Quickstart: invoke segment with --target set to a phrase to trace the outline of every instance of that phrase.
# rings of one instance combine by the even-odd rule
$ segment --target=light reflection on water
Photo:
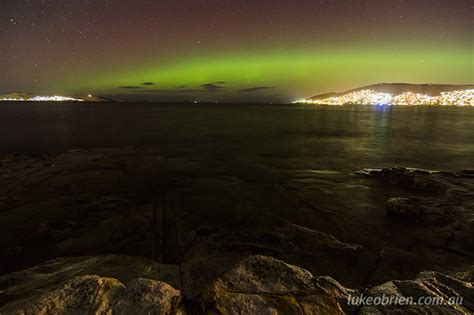
[[[253,162],[279,168],[352,170],[361,168],[399,165],[432,169],[459,169],[474,168],[471,158],[474,154],[474,108],[421,107],[367,106],[346,106],[338,107],[299,105],[219,105],[123,104],[30,104],[6,103],[0,105],[0,153],[57,151],[78,148],[133,146],[158,148],[166,155],[192,157],[218,163],[246,165]]]

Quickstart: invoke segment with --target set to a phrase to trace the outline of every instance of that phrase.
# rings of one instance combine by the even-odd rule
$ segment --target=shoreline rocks
[[[55,314],[59,313],[120,314],[312,314],[376,314],[397,313],[470,314],[474,309],[474,286],[472,270],[454,275],[447,275],[430,271],[420,273],[414,280],[394,280],[375,286],[350,289],[343,286],[331,277],[313,274],[305,269],[268,256],[254,255],[243,259],[216,277],[209,286],[192,299],[188,299],[177,289],[165,282],[155,279],[145,278],[147,274],[136,272],[149,264],[150,269],[161,269],[155,262],[129,257],[104,256],[98,257],[62,258],[37,267],[0,277],[1,296],[10,295],[10,300],[0,305],[0,314]],[[407,305],[398,303],[373,305],[357,303],[357,298],[366,296],[374,300],[378,297],[412,299],[415,303]],[[416,303],[420,297],[446,302],[450,298],[462,297],[462,303],[421,305]],[[120,269],[122,281],[103,275]],[[126,270],[121,259],[126,260],[130,267]],[[100,265],[109,267],[101,272]],[[43,280],[41,284],[31,279]],[[156,274],[148,274],[156,278]]]
[[[414,224],[425,230],[425,237],[433,243],[440,243],[436,247],[444,247],[447,242],[453,246],[460,246],[465,250],[474,248],[474,178],[472,169],[459,172],[443,172],[425,171],[398,167],[399,168],[372,169],[362,170],[356,174],[372,177],[378,179],[385,185],[394,185],[408,190],[411,196],[393,196],[386,201],[386,211],[394,223]],[[436,235],[437,239],[431,238],[430,234]],[[472,260],[473,255],[469,255]],[[456,249],[452,251],[460,251]]]
[[[368,297],[376,298],[377,297],[381,298],[384,296],[389,299],[399,299],[403,297],[407,302],[411,299],[414,304],[408,305],[398,305],[394,303],[387,305],[363,306],[360,310],[360,314],[388,314],[401,313],[424,314],[471,314],[474,310],[474,290],[472,281],[465,281],[436,272],[428,271],[420,273],[416,279],[412,280],[394,280],[369,289],[367,293]]]
[[[361,176],[343,172],[330,172],[290,168],[276,171],[263,165],[253,165],[252,169],[235,169],[226,163],[224,168],[217,168],[215,164],[181,157],[163,157],[157,152],[122,149],[76,150],[47,156],[28,155],[0,159],[0,308],[26,307],[29,301],[48,308],[74,306],[73,302],[52,303],[75,296],[95,310],[117,308],[130,311],[132,303],[141,303],[144,310],[154,303],[161,303],[166,310],[194,313],[224,310],[228,312],[251,311],[290,313],[360,313],[363,308],[347,304],[348,295],[367,294],[374,288],[391,283],[380,290],[400,295],[414,292],[394,288],[396,281],[409,281],[409,286],[432,287],[436,295],[445,287],[471,294],[437,275],[446,275],[467,284],[471,283],[474,242],[474,177],[471,172],[433,172],[398,168],[363,171]],[[435,272],[436,285],[416,277],[424,270]],[[98,300],[75,293],[73,288],[85,292],[105,292]]]

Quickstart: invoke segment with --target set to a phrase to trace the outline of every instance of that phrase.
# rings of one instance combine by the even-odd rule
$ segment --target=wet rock
[[[411,197],[409,198],[390,198],[386,204],[387,210],[390,215],[407,220],[411,222],[420,222],[438,224],[445,224],[451,221],[455,212],[456,205],[454,205],[446,200],[429,199],[427,198]]]
[[[474,193],[474,178],[472,170],[466,170],[459,172],[442,172],[430,171],[399,167],[394,168],[372,169],[366,169],[355,172],[356,174],[369,176],[381,179],[384,183],[393,184],[410,190],[414,192],[423,193],[434,195],[438,198],[443,197],[457,201],[467,201],[472,200]]]
[[[360,309],[360,314],[471,314],[474,310],[474,293],[473,282],[464,281],[440,273],[432,272],[423,272],[414,280],[398,281],[391,281],[375,287],[371,288],[366,296],[380,299],[384,296],[389,299],[401,301],[400,298],[411,299],[414,303],[408,305],[404,302],[381,305],[362,306]],[[432,301],[441,301],[440,305],[436,305]],[[451,297],[453,303],[448,303]],[[429,304],[430,300],[432,305],[422,305]]]
[[[436,194],[441,194],[445,193],[448,188],[448,186],[441,182],[439,182],[430,178],[425,175],[430,175],[428,174],[423,174],[415,173],[414,177],[413,175],[413,180],[411,184],[411,187],[417,190],[428,192]]]
[[[379,174],[382,170],[381,168],[368,168],[360,170],[353,172],[358,175],[371,176],[375,176]]]
[[[433,270],[449,271],[451,268],[443,269],[438,267],[443,266],[450,266],[456,268],[463,267],[472,260],[472,250],[474,242],[473,224],[474,220],[474,179],[471,175],[472,171],[452,172],[439,172],[402,168],[387,168],[378,170],[366,170],[357,173],[380,179],[383,184],[396,185],[394,196],[386,200],[386,208],[390,221],[390,236],[388,241],[391,247],[397,247],[410,257],[420,252],[424,252],[429,263],[412,265],[412,272],[417,272],[428,269]],[[406,271],[400,270],[398,277],[406,275]],[[393,271],[400,268],[392,266],[388,268]],[[421,266],[425,269],[418,269],[414,266]],[[382,276],[378,279],[388,279]]]
[[[201,298],[203,311],[207,313],[230,314],[343,314],[343,310],[340,304],[347,296],[349,290],[341,286],[331,278],[326,277],[316,278],[308,271],[299,267],[287,264],[271,257],[259,256],[251,256],[239,263],[212,283],[209,289]]]
[[[431,175],[436,173],[428,171],[415,169],[409,169],[401,167],[397,167],[395,168],[371,169],[367,169],[356,172],[355,174],[372,176],[380,178],[385,182],[409,188],[415,190],[441,194],[447,190],[448,186]]]

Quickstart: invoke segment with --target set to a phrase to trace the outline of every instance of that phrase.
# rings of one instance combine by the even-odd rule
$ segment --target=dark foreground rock
[[[395,280],[374,287],[351,289],[345,287],[329,276],[315,276],[307,270],[270,257],[256,255],[249,257],[237,263],[214,279],[209,287],[192,299],[188,299],[172,286],[160,280],[140,277],[163,278],[163,274],[155,272],[161,268],[153,262],[129,257],[105,256],[58,260],[37,267],[1,277],[2,297],[9,296],[11,300],[0,307],[1,314],[193,314],[463,314],[471,314],[474,309],[473,273],[469,271],[451,276],[433,272],[423,272],[414,280]],[[360,305],[355,299],[361,296],[374,299],[385,297],[385,299],[413,299],[411,304]],[[419,297],[438,302],[427,305],[417,304]],[[102,275],[114,273],[123,281]],[[130,267],[124,270],[122,260],[126,260]],[[140,267],[149,265],[150,274]],[[456,299],[456,303],[448,304],[449,298]],[[108,269],[100,269],[101,265],[107,265]],[[65,261],[69,261],[69,268],[66,268]],[[80,275],[90,271],[92,275]]]
[[[110,286],[104,302],[84,302],[93,309],[127,307],[147,290],[174,292],[160,283],[166,283],[179,292],[179,299],[172,298],[173,313],[180,303],[189,313],[225,310],[235,312],[241,307],[292,314],[302,310],[308,313],[354,312],[354,308],[343,301],[348,293],[368,293],[371,289],[398,279],[415,279],[423,271],[428,270],[466,282],[474,259],[474,177],[471,172],[431,172],[399,168],[363,171],[361,177],[347,172],[307,169],[304,164],[281,164],[271,166],[253,161],[244,165],[227,160],[222,164],[215,163],[215,159],[199,159],[176,155],[163,156],[156,150],[114,149],[77,150],[55,154],[0,157],[0,306],[13,310],[37,300],[51,308],[49,295],[85,285],[103,291]],[[145,309],[154,296],[138,302]],[[245,304],[232,304],[234,299]]]
[[[410,277],[414,276],[413,270],[420,270],[432,269],[443,270],[442,265],[448,265],[457,260],[460,265],[469,266],[474,260],[474,177],[472,171],[450,172],[437,172],[403,168],[370,169],[358,172],[358,174],[368,176],[380,180],[381,184],[391,187],[395,191],[386,201],[386,211],[391,224],[388,229],[392,231],[389,241],[380,253],[379,259],[371,283],[376,284],[393,278]],[[409,192],[404,196],[397,195],[397,188]],[[397,271],[396,265],[401,266]]]
[[[230,233],[217,233],[198,244],[189,250],[184,258],[182,266],[184,291],[187,296],[191,297],[196,295],[209,285],[211,281],[230,268],[234,264],[250,255],[261,254],[272,256],[287,262],[300,265],[314,273],[332,276],[348,286],[355,286],[365,282],[369,276],[370,271],[375,268],[375,257],[363,246],[341,242],[331,235],[294,225],[284,225],[276,226],[271,229],[261,229],[257,231],[243,229]],[[349,261],[351,268],[346,268]]]
[[[208,160],[178,156],[165,156],[159,151],[123,148],[117,149],[75,150],[55,154],[0,156],[0,274],[31,267],[56,257],[114,254],[144,257],[163,264],[181,266],[185,285],[182,291],[188,298],[196,295],[219,274],[248,255],[267,255],[302,267],[314,273],[329,275],[345,286],[359,287],[368,283],[379,284],[395,278],[412,278],[422,270],[460,271],[473,260],[474,229],[473,204],[474,177],[469,172],[449,173],[426,172],[399,168],[364,172],[372,176],[355,176],[351,173],[280,166],[276,169],[260,163],[241,165],[226,161],[223,166]],[[343,268],[346,261],[351,261],[351,269]],[[421,251],[425,259],[415,258]],[[400,264],[407,259],[411,264]]]
[[[387,202],[386,206],[389,214],[395,217],[413,222],[417,222],[435,224],[446,224],[452,221],[456,206],[444,200],[440,200],[427,198],[412,197],[410,198],[390,198]]]

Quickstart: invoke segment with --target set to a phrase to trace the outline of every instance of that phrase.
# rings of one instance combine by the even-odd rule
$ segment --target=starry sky
[[[337,91],[380,82],[443,83],[461,84],[473,82],[473,8],[470,0],[147,0],[0,0],[0,93],[18,92],[71,95],[94,94],[126,100],[147,100],[170,101],[193,100],[285,102],[326,92]]]

